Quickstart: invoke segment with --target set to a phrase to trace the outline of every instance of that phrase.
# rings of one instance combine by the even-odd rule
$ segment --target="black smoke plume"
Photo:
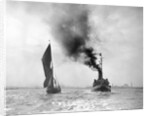
[[[83,5],[72,5],[68,6],[62,7],[64,9],[60,9],[60,12],[63,11],[61,15],[61,12],[58,19],[55,19],[53,31],[56,39],[61,45],[67,57],[68,56],[72,60],[81,62],[88,66],[97,70],[100,71],[100,67],[99,64],[96,63],[97,58],[95,53],[94,52],[94,48],[91,46],[89,46],[90,41],[91,37],[90,39],[91,28],[89,22],[90,14],[90,10],[86,7]]]

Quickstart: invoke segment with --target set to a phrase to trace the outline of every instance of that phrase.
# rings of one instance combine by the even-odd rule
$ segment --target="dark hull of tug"
[[[107,92],[111,92],[111,85],[110,87],[108,79],[105,79],[101,78],[103,79],[94,80],[93,85],[93,89],[91,90],[96,91]]]
[[[111,92],[111,86],[107,86],[103,85],[101,86],[102,85],[98,85],[94,87],[93,87],[92,91],[96,91],[107,92]]]

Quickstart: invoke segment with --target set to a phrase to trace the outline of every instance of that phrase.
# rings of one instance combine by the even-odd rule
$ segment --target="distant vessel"
[[[100,58],[100,62],[98,66],[99,67],[98,70],[98,79],[97,80],[95,79],[93,83],[93,89],[91,90],[96,91],[109,92],[111,91],[111,87],[109,83],[108,79],[104,79],[103,77],[102,66],[102,55],[100,52],[99,56]]]
[[[60,86],[54,77],[53,67],[52,58],[51,45],[49,44],[42,58],[42,60],[45,76],[46,78],[44,82],[44,88],[47,88],[47,93],[57,93],[61,92],[61,87]]]

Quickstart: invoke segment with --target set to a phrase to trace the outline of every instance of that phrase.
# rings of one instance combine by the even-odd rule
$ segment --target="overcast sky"
[[[56,77],[61,85],[78,87],[82,87],[91,86],[94,78],[97,78],[97,72],[92,70],[88,67],[80,63],[71,61],[67,58],[63,52],[61,47],[52,33],[53,27],[53,23],[57,22],[56,20],[65,18],[63,14],[65,14],[65,10],[70,5],[63,4],[59,4],[28,2],[7,2],[6,14],[6,20],[7,56],[7,69],[6,86],[12,86],[35,87],[35,86],[42,87],[45,78],[42,65],[41,59],[44,52],[48,44],[49,39],[51,42],[54,68]],[[98,50],[96,51],[102,52],[104,58],[103,63],[103,68],[104,78],[108,78],[111,84],[116,85],[122,85],[126,83],[131,84],[131,83],[135,86],[143,86],[143,7],[139,7],[97,6],[89,5],[85,7],[90,10],[90,22],[92,26],[92,32],[93,38],[97,38],[96,42],[91,43]]]

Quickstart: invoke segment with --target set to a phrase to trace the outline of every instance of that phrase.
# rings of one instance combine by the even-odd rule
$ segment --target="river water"
[[[27,88],[29,89],[7,89],[6,92],[6,114],[9,115],[13,115],[20,114],[18,115],[29,114],[49,113],[64,112],[87,111],[92,111],[113,110],[119,110],[138,109],[142,109],[143,107],[143,89],[141,88],[112,88],[112,92],[109,93],[105,92],[92,92],[90,88],[85,89],[73,88],[63,88],[61,93],[57,94],[46,94],[45,89],[31,89]]]

